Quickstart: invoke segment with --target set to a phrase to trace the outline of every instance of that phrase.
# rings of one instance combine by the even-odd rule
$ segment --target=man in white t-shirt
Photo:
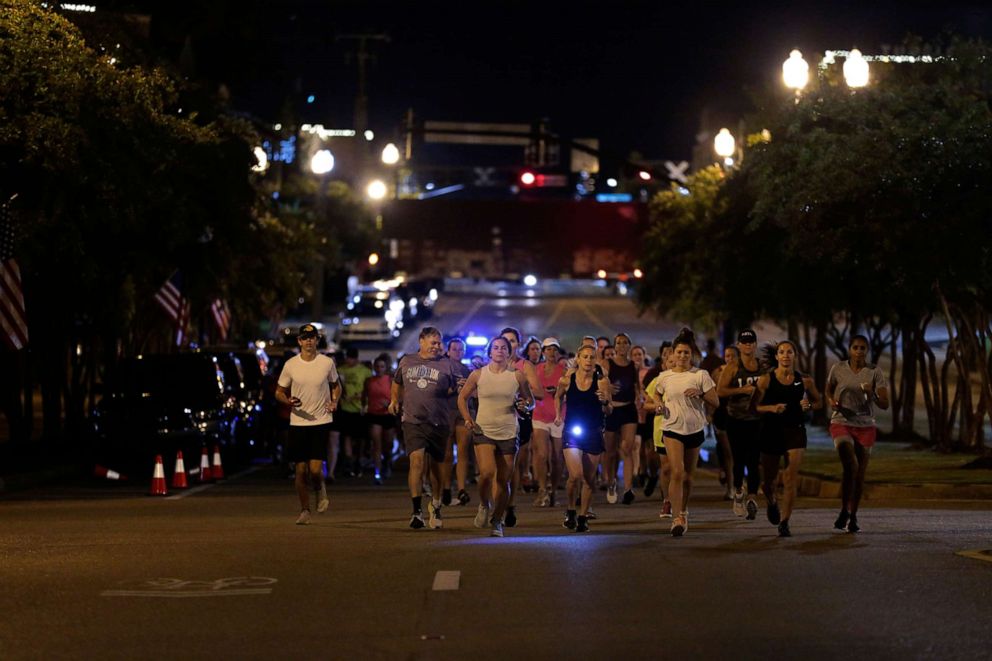
[[[295,463],[295,486],[301,505],[301,512],[296,522],[300,526],[310,524],[310,506],[307,478],[308,472],[318,500],[317,510],[320,514],[326,511],[329,503],[322,473],[322,464],[328,443],[333,413],[342,394],[335,363],[330,357],[317,353],[319,334],[313,323],[300,326],[298,337],[301,353],[286,362],[279,377],[275,397],[280,403],[291,406],[288,452],[288,460]]]

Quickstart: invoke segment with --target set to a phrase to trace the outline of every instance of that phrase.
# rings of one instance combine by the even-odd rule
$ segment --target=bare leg
[[[543,429],[534,428],[531,442],[532,452],[532,471],[538,483],[539,491],[539,498],[543,496],[547,491],[548,460],[549,456],[550,438],[549,432]]]
[[[560,484],[564,466],[563,445],[563,439],[560,437],[552,437],[551,472],[550,488],[551,498],[551,504],[554,505],[556,500],[556,492]]]
[[[603,479],[607,485],[611,485],[616,482],[617,478],[618,460],[618,432],[605,431],[603,435],[604,439],[605,453],[601,455],[603,471]]]
[[[599,461],[599,456],[582,453],[581,458],[583,477],[581,504],[578,514],[586,517],[590,508],[594,489],[594,483],[596,467]]]
[[[868,466],[870,455],[870,448],[866,448],[856,443],[855,448],[858,460],[858,470],[854,482],[854,486],[851,498],[851,507],[850,511],[853,516],[857,513],[863,492],[866,470]]]
[[[455,439],[457,446],[456,483],[459,491],[465,490],[467,483],[469,467],[470,467],[470,443],[469,430],[463,425],[458,425],[455,430]]]
[[[478,486],[480,499],[480,503],[492,511],[493,505],[492,498],[497,471],[495,456],[496,449],[494,445],[488,444],[476,444],[475,449],[476,461],[479,472]]]
[[[799,472],[805,450],[803,449],[790,449],[787,453],[787,464],[786,469],[783,473],[784,493],[782,507],[782,516],[783,520],[788,520],[792,513],[796,497],[799,478]]]
[[[426,458],[424,449],[418,449],[412,453],[409,458],[408,487],[412,498],[418,498],[422,495],[423,475]]]
[[[620,455],[623,461],[623,481],[624,491],[631,491],[633,487],[633,478],[635,474],[635,442],[636,424],[630,423],[622,425],[619,432],[620,442]]]
[[[493,516],[497,521],[502,520],[509,504],[510,493],[508,493],[510,472],[515,463],[515,456],[505,455],[497,451],[494,454],[494,458],[496,473],[493,485],[493,499],[494,507]]]

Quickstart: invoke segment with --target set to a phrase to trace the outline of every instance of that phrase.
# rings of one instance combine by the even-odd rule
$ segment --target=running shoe
[[[724,495],[722,500],[728,501],[732,501],[734,497],[734,491],[732,485],[728,484],[726,487]]]
[[[517,522],[517,518],[515,512],[515,507],[508,507],[504,516],[503,523],[506,527],[514,528]]]
[[[746,504],[746,509],[747,513],[746,518],[748,520],[755,520],[758,511],[758,507],[756,502],[754,498],[749,497]]]
[[[741,517],[745,515],[744,493],[743,489],[738,489],[733,496],[733,507],[732,505],[733,512],[737,517]]]
[[[792,536],[788,521],[787,519],[782,521],[778,525],[778,535],[781,537],[790,537]]]
[[[496,537],[504,537],[504,528],[503,523],[499,522],[492,523],[491,536]]]
[[[650,497],[653,493],[657,486],[659,479],[658,475],[652,475],[647,478],[646,484],[644,488],[644,494],[645,498]]]
[[[683,533],[688,531],[689,526],[688,521],[688,511],[682,511],[679,516],[683,521],[684,526]]]
[[[554,488],[549,486],[547,494],[549,499],[549,507],[555,507],[557,503],[556,493]]]
[[[857,518],[856,514],[851,514],[847,529],[849,533],[858,533],[861,529],[857,522]]]
[[[325,495],[319,502],[317,508],[317,512],[322,514],[328,510],[329,504],[329,499],[327,499]]]
[[[611,482],[608,487],[606,499],[609,504],[616,504],[618,501],[617,487],[615,482]]]
[[[687,525],[685,519],[680,515],[673,519],[672,525],[670,530],[673,537],[681,537],[684,533],[686,529]]]
[[[659,517],[662,518],[672,518],[672,510],[670,501],[666,500],[662,503],[662,508]]]
[[[538,507],[546,508],[552,506],[552,495],[550,490],[545,490],[538,498],[536,503]]]
[[[467,504],[471,499],[469,494],[463,489],[460,489],[457,495],[458,505],[463,506],[467,505]]]
[[[432,499],[428,503],[428,524],[431,529],[438,529],[443,527],[442,515],[441,514],[442,505],[438,504],[436,505]]]
[[[490,516],[488,508],[484,504],[480,504],[473,522],[475,527],[482,528],[486,526]]]
[[[409,527],[413,529],[422,529],[425,525],[424,519],[422,513],[418,511],[412,515],[410,520]]]
[[[840,530],[844,530],[847,528],[848,522],[851,517],[848,511],[842,510],[838,516],[834,524],[834,528]]]
[[[311,516],[309,510],[302,510],[296,521],[296,525],[311,525]]]
[[[769,502],[766,509],[766,515],[769,522],[774,525],[778,525],[782,519],[777,501]]]
[[[576,510],[567,510],[565,518],[563,523],[563,527],[573,530],[575,529],[577,524],[576,517]]]
[[[451,504],[452,498],[451,489],[442,489],[442,497],[441,502],[443,506],[447,506]]]
[[[586,516],[588,520],[593,520],[598,518],[594,511],[593,511],[592,507],[590,507],[587,512]]]
[[[625,505],[630,505],[635,500],[635,496],[632,490],[628,490],[623,494],[622,503]]]
[[[584,516],[579,516],[577,519],[577,523],[575,528],[575,532],[581,533],[582,532],[589,532],[588,517]]]

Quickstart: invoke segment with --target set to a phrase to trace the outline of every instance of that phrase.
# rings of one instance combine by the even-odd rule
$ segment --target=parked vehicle
[[[341,314],[337,335],[338,342],[371,342],[392,344],[399,336],[403,327],[403,318],[404,302],[393,289],[356,292],[346,304],[346,309]]]

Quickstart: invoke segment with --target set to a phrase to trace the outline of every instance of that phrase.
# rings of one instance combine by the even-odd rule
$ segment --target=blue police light
[[[583,431],[581,427],[582,426],[576,425],[572,427],[570,431],[573,436],[581,436]]]
[[[309,95],[307,98],[307,103],[310,104],[314,103],[315,99],[315,95]]]
[[[488,344],[488,340],[482,336],[468,336],[465,340],[466,344],[470,346],[477,346],[475,347],[485,346]]]

